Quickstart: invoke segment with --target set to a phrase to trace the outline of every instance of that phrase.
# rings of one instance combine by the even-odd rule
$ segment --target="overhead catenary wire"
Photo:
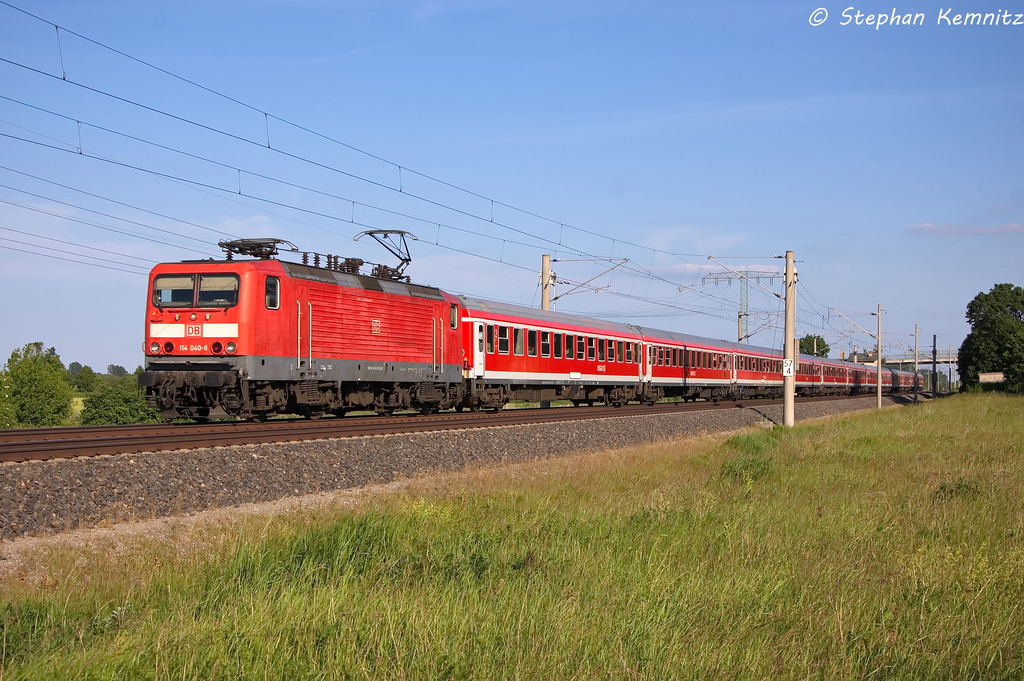
[[[337,172],[357,180],[367,182],[390,191],[396,191],[407,197],[411,197],[473,219],[485,221],[489,224],[513,231],[543,243],[556,244],[567,250],[586,255],[590,255],[587,249],[575,248],[565,243],[563,232],[568,229],[611,241],[613,250],[617,243],[651,252],[652,260],[650,267],[634,265],[628,269],[636,276],[642,276],[649,279],[648,296],[650,296],[650,286],[656,281],[671,284],[675,284],[654,271],[654,255],[659,254],[671,256],[680,260],[687,266],[692,266],[697,270],[704,269],[700,266],[687,262],[686,257],[702,257],[695,254],[685,254],[662,250],[611,237],[589,230],[573,226],[562,221],[556,221],[534,212],[525,210],[508,203],[496,200],[439,179],[428,174],[413,170],[383,158],[366,152],[346,143],[274,115],[207,87],[103,44],[80,34],[58,27],[58,33],[63,30],[98,46],[145,65],[170,76],[263,114],[266,141],[252,139],[210,126],[139,102],[80,83],[67,79],[63,70],[60,78],[63,82],[80,87],[100,95],[109,97],[129,105],[138,106],[157,114],[167,116],[175,120],[191,125],[196,125],[201,128],[218,134],[222,134],[239,141],[269,149],[289,157],[333,172]],[[271,118],[304,131],[389,164],[401,171],[405,171],[479,198],[487,200],[491,208],[490,215],[481,215],[452,206],[408,191],[400,180],[397,188],[388,184],[377,182],[329,165],[320,163],[296,154],[271,147],[269,124]],[[557,242],[494,219],[493,209],[495,205],[559,225],[559,238]],[[267,198],[251,194],[242,194],[240,187],[231,194],[242,195],[257,201],[329,219],[336,219],[336,217],[290,204],[274,201]],[[150,172],[171,181],[189,184],[199,190],[208,189],[215,192],[225,192],[224,188],[218,187],[186,178],[147,169],[143,172]],[[437,224],[434,220],[375,206],[373,210],[382,210],[404,218]],[[700,296],[718,304],[720,309],[724,309],[727,302],[724,298],[702,292],[695,292]],[[11,60],[3,59],[5,62],[51,78],[57,78],[54,75]],[[436,246],[456,252],[486,259],[495,260],[466,250],[439,244]],[[449,225],[448,228],[463,232],[497,240],[499,237]],[[495,261],[533,273],[534,268],[525,267],[507,262],[503,254]],[[7,2],[0,2],[2,4],[24,13],[40,21],[46,21]],[[536,245],[502,239],[502,244],[511,243],[526,247],[537,248]],[[607,292],[641,300],[650,299],[619,292]],[[320,191],[309,187],[292,184],[294,186],[314,192]],[[678,309],[696,313],[709,313],[706,311],[700,312],[676,306]],[[122,164],[122,167],[142,170],[131,164]],[[82,124],[78,118],[66,117],[70,120],[75,120],[77,126]],[[656,305],[672,304],[658,299]],[[343,201],[345,198],[320,192]],[[753,256],[729,256],[733,258],[745,258]],[[349,224],[356,224],[353,216]],[[136,138],[148,144],[150,141]],[[80,145],[75,151],[82,152]],[[267,176],[261,176],[265,179],[274,179]],[[321,229],[325,229],[316,225],[309,225]],[[357,202],[352,201],[353,209]],[[91,155],[101,161],[99,156]],[[239,175],[243,171],[236,169]],[[252,173],[257,177],[261,174]]]
[[[269,118],[390,166],[399,172],[399,186],[395,187],[352,175],[352,177],[452,210],[459,210],[404,191],[400,177],[401,172],[407,172],[486,202],[491,206],[490,217],[463,212],[467,216],[493,223],[493,206],[500,206],[559,226],[560,233],[566,228],[613,242],[617,241],[632,247],[676,257],[684,260],[688,257],[703,258],[708,254],[689,254],[666,251],[607,236],[598,232],[569,224],[485,195],[391,160],[269,112],[262,108],[246,102],[106,44],[27,11],[4,0],[0,0],[1,4],[43,23],[56,28],[104,49],[191,86],[262,115],[267,135],[267,143],[234,135],[209,126],[200,125],[208,130],[232,136],[239,140],[270,149],[281,151],[269,145]],[[61,77],[8,60],[2,60],[29,69],[44,75],[82,87],[87,86],[67,79],[64,72]],[[145,105],[122,99],[128,103],[146,108],[153,112],[174,117],[174,115]],[[90,88],[95,92],[114,97],[118,96]],[[727,256],[733,259],[745,259],[751,256]],[[317,163],[303,157],[293,156],[298,160]],[[557,243],[563,246],[561,236]],[[180,120],[187,122],[184,118],[176,117]]]
[[[183,177],[93,154],[84,151],[80,153],[34,140],[0,132],[0,136],[18,141],[85,158],[102,162],[172,180],[212,190],[226,194],[246,196],[248,198],[327,219],[373,229],[373,225],[358,222],[354,223],[338,216],[316,211],[292,204],[272,200],[260,196]],[[508,263],[501,258],[495,259],[462,249],[439,244],[439,247],[456,252],[512,266],[533,273],[533,268]],[[700,312],[666,303],[658,303],[671,307],[693,313]],[[640,300],[653,300],[648,296],[642,297],[616,293]],[[651,277],[669,283],[673,283],[660,277]],[[451,227],[459,231],[468,231],[460,228]],[[313,225],[319,229],[330,230]]]
[[[37,256],[49,258],[63,261],[92,266],[114,271],[118,271],[140,276],[146,276],[148,272],[142,271],[124,270],[124,269],[83,261],[42,253],[38,253],[34,252],[7,246],[0,246],[7,250],[19,252]]]

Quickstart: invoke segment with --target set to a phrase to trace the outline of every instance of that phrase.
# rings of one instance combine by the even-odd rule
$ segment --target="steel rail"
[[[780,404],[782,399],[758,399],[733,402],[681,402],[661,403],[651,406],[629,405],[619,408],[600,406],[575,408],[571,407],[508,409],[490,413],[450,412],[427,416],[413,413],[391,417],[351,416],[315,420],[299,419],[276,419],[262,423],[239,421],[216,421],[205,424],[177,423],[140,425],[18,429],[0,431],[0,462],[18,462],[117,454],[188,449],[249,444],[304,441],[326,439],[547,423],[566,421],[653,415],[728,408],[752,408]],[[849,395],[811,398],[798,398],[800,402],[850,399]]]

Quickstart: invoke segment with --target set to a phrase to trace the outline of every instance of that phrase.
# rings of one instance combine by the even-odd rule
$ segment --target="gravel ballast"
[[[730,404],[703,411],[421,433],[143,453],[0,465],[0,538],[46,534],[128,520],[139,520],[254,502],[274,501],[289,496],[339,490],[383,483],[428,472],[461,470],[468,465],[486,466],[575,453],[611,449],[743,428],[763,421],[782,422],[782,407],[748,402],[738,409]],[[796,416],[799,420],[872,408],[876,402],[873,397],[796,404]],[[886,397],[886,405],[906,399]]]

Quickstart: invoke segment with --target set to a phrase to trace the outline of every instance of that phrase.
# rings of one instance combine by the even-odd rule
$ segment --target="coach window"
[[[597,357],[598,361],[604,362],[606,357],[606,341],[603,337],[597,340],[597,350],[598,352]]]
[[[488,354],[493,354],[495,350],[494,343],[494,325],[486,325],[486,350]]]
[[[450,328],[454,330],[458,328],[458,306],[455,304],[450,304],[449,316],[449,320]]]
[[[498,326],[498,350],[499,354],[509,354],[509,327],[505,326]]]
[[[197,307],[230,307],[236,305],[238,301],[239,279],[237,275],[201,275],[200,276]]]
[[[577,335],[576,357],[581,361],[585,359],[586,355],[586,350],[587,340],[585,336]]]
[[[537,356],[538,340],[538,332],[535,330],[527,330],[527,352],[529,356],[533,357]]]
[[[617,347],[616,352],[616,360],[619,364],[624,362],[624,342],[620,340],[616,342]]]
[[[574,359],[575,338],[574,335],[567,334],[565,338],[565,359]]]
[[[616,361],[616,354],[615,341],[611,340],[608,340],[607,355],[608,362],[611,363]]]
[[[554,357],[559,359],[563,357],[563,334],[559,333],[553,333],[554,347]]]
[[[633,357],[632,348],[633,344],[630,342],[626,342],[625,345],[625,359],[624,357],[626,363],[633,363]],[[622,357],[622,353],[620,351],[620,358]]]
[[[550,357],[551,353],[551,333],[547,331],[541,331],[541,357]]]
[[[592,337],[587,337],[586,341],[587,343],[587,357],[588,361],[594,361],[596,354],[595,339]]]
[[[278,309],[280,301],[279,298],[279,291],[280,281],[278,277],[268,276],[265,281],[265,305],[267,309]]]
[[[524,354],[524,331],[522,328],[514,327],[513,329],[514,339],[513,354],[520,356]]]

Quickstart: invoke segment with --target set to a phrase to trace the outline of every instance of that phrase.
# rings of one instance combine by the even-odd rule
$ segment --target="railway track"
[[[14,429],[2,431],[0,443],[0,462],[18,462],[78,457],[278,442],[290,442],[404,433],[411,433],[580,420],[616,418],[713,409],[748,408],[781,404],[780,399],[728,402],[660,403],[652,406],[630,405],[621,408],[605,407],[557,407],[549,409],[507,409],[492,413],[450,412],[427,416],[412,413],[389,418],[374,416],[350,416],[317,420],[283,419],[259,423],[236,421],[222,421],[203,424],[176,423],[126,426],[94,426],[59,428]],[[811,398],[798,398],[798,402],[851,399],[846,396]]]

